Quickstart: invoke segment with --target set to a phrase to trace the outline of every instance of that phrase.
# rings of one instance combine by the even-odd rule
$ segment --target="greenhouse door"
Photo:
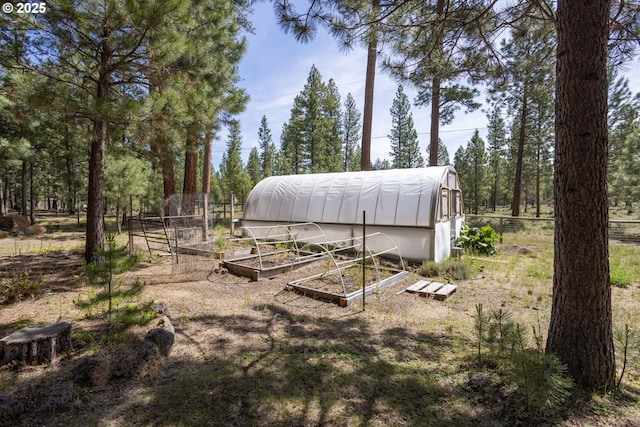
[[[462,196],[460,190],[452,190],[451,205],[451,231],[452,247],[456,247],[456,240],[459,236],[459,226],[458,221],[462,214],[462,202],[461,204]]]
[[[456,220],[455,202],[452,199],[452,191],[447,188],[443,188],[441,195],[441,211],[442,221],[448,221],[450,228],[450,233],[451,241],[449,247],[455,246]]]

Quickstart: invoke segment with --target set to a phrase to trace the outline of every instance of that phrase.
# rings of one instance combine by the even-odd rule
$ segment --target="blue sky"
[[[341,51],[333,38],[320,28],[314,40],[306,44],[297,42],[291,34],[284,34],[278,26],[270,3],[260,2],[254,5],[254,13],[250,18],[255,28],[254,34],[247,34],[248,48],[239,68],[241,80],[238,85],[244,88],[251,97],[245,111],[237,117],[240,121],[243,139],[243,158],[245,162],[252,147],[258,146],[258,131],[262,116],[266,115],[273,137],[274,143],[279,147],[282,126],[289,119],[294,97],[302,91],[312,65],[316,66],[325,82],[334,79],[340,92],[342,105],[348,93],[352,93],[361,114],[364,106],[364,88],[366,65],[366,52],[359,48],[346,52]],[[371,160],[389,158],[389,145],[387,137],[391,128],[390,109],[398,87],[397,83],[378,70],[375,85]],[[452,125],[440,126],[440,136],[452,157],[458,147],[467,143],[477,127],[482,137],[486,137],[486,114],[480,110],[487,107],[482,98],[482,109],[467,115],[459,109]],[[418,134],[421,150],[425,159],[428,144],[430,127],[430,111],[427,106],[419,108],[412,105],[414,124]],[[213,148],[213,165],[218,171],[220,161],[226,148],[226,130],[222,130]],[[640,62],[636,59],[627,73],[633,92],[640,92]],[[405,84],[404,90],[413,102],[416,93]]]

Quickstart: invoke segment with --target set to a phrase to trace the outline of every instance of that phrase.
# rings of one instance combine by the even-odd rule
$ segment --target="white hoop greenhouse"
[[[363,210],[366,212],[366,233],[384,232],[395,242],[403,258],[412,261],[433,260],[440,263],[449,257],[459,235],[464,217],[462,210],[462,195],[456,171],[451,166],[425,168],[280,176],[268,177],[257,184],[249,194],[244,208],[243,225],[248,227],[309,222],[318,224],[330,240],[348,239],[362,235]]]

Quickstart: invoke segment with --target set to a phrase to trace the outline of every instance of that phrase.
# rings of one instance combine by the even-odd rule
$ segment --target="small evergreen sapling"
[[[102,287],[103,291],[94,298],[98,301],[107,300],[108,304],[107,314],[110,322],[113,309],[113,295],[118,285],[114,280],[114,276],[130,269],[137,264],[137,257],[127,255],[127,245],[118,247],[116,240],[116,234],[113,232],[106,232],[105,237],[105,249],[98,249],[98,254],[100,262],[93,262],[86,265],[84,269],[86,277],[87,285],[95,287]]]

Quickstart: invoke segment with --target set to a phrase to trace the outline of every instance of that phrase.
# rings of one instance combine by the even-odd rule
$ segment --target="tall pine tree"
[[[227,141],[227,150],[223,155],[220,167],[220,172],[223,196],[227,201],[232,193],[233,194],[242,202],[248,194],[251,188],[251,179],[243,165],[241,155],[242,138],[240,124],[238,120],[232,119],[229,124],[229,133]]]
[[[253,147],[250,152],[247,163],[246,169],[248,174],[251,179],[252,186],[258,183],[261,179],[261,171],[258,151],[257,147]]]
[[[281,155],[291,162],[291,169],[293,173],[312,173],[337,171],[341,169],[342,143],[340,135],[340,100],[335,83],[325,84],[315,64],[311,69],[306,83],[301,93],[295,97],[290,119],[283,129],[281,144]]]
[[[402,84],[398,88],[390,112],[391,112],[392,126],[391,132],[388,136],[390,141],[391,150],[390,154],[393,168],[409,168],[422,167],[424,163],[423,157],[420,153],[418,137],[414,125],[408,97],[403,91]]]
[[[487,136],[488,148],[487,152],[489,168],[488,167],[487,176],[490,188],[489,193],[489,204],[495,212],[501,188],[501,176],[504,166],[504,153],[506,141],[506,136],[505,123],[499,107],[495,107],[488,116],[488,132]]]
[[[259,159],[261,179],[276,174],[276,148],[273,142],[271,133],[266,116],[263,115],[258,132],[258,141],[260,149]]]
[[[344,105],[344,111],[342,117],[342,131],[344,152],[343,157],[343,171],[358,170],[360,169],[358,160],[358,167],[354,169],[358,145],[360,141],[360,131],[361,127],[360,122],[360,114],[354,99],[350,92],[346,98]]]

